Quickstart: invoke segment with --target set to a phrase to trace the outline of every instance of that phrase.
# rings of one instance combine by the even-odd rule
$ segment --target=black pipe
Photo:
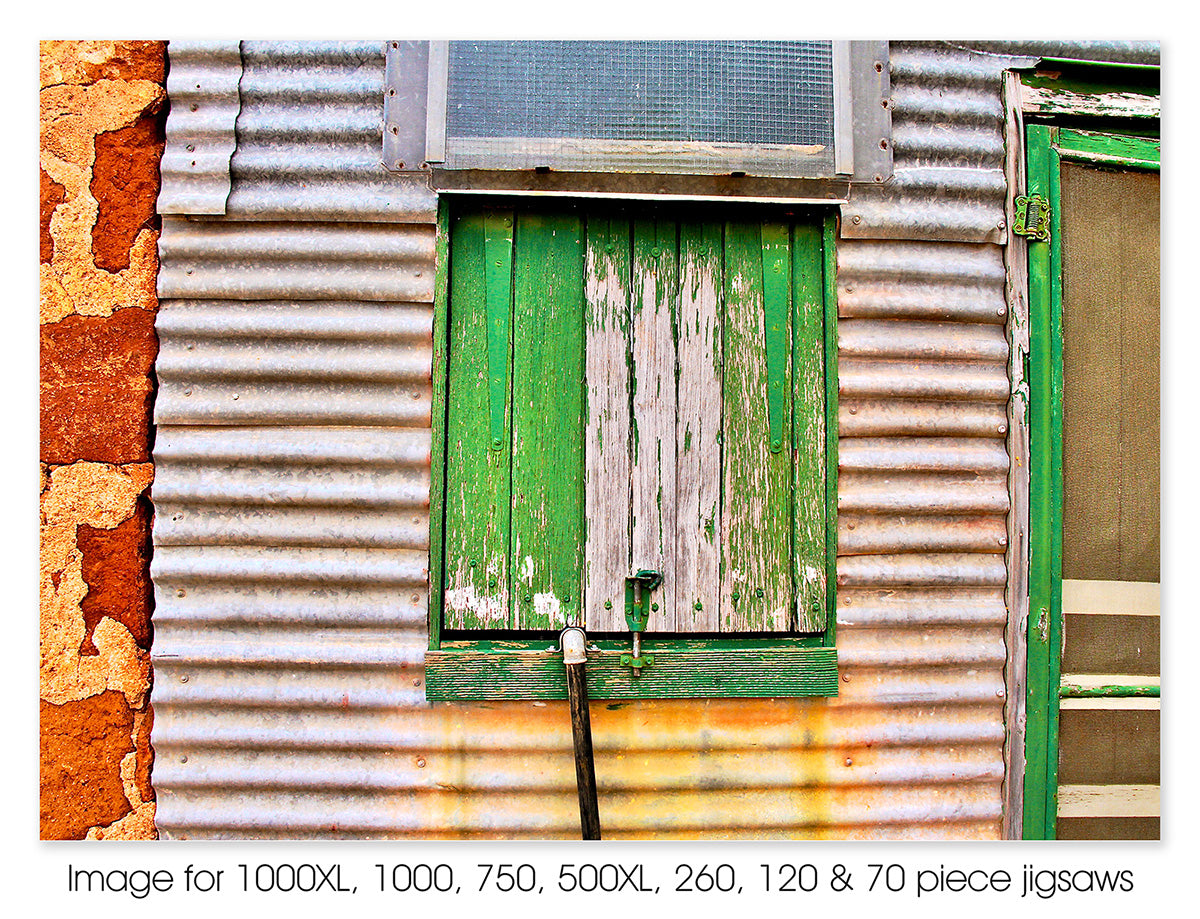
[[[597,840],[601,839],[586,677],[586,637],[581,629],[570,628],[561,633],[569,697],[582,836],[586,840]]]

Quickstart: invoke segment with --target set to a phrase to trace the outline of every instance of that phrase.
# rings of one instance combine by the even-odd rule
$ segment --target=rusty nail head
[[[860,215],[855,215],[852,217],[852,221],[855,225],[861,223],[861,219],[862,219]]]

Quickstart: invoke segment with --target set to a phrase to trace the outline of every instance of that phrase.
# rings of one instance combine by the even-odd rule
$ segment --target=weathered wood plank
[[[631,397],[629,323],[631,231],[628,219],[599,216],[588,219],[585,292],[587,416],[585,436],[585,503],[586,525],[584,605],[586,628],[591,631],[624,630],[624,578],[630,573],[631,487]]]
[[[791,458],[787,450],[773,454],[770,449],[763,288],[764,256],[760,224],[747,222],[730,222],[725,229],[725,301],[723,426],[724,458],[722,519],[723,545],[721,603],[721,631],[781,631],[790,628],[793,608],[791,546]],[[791,441],[791,385],[786,386],[783,442]],[[790,259],[781,256],[782,270],[790,270]],[[790,306],[785,334],[790,341]]]
[[[647,631],[674,630],[676,564],[675,555],[676,506],[676,353],[674,332],[675,310],[678,295],[676,224],[648,218],[634,221],[631,318],[631,341],[634,381],[633,406],[632,569],[654,569],[663,573],[663,584],[654,591]]]
[[[742,644],[733,639],[719,646],[692,641],[659,642],[649,639],[646,646],[656,663],[636,679],[618,661],[627,648],[610,648],[589,652],[587,666],[588,695],[593,699],[729,697],[754,698],[838,695],[837,655],[834,648],[800,646],[781,638],[778,644]],[[566,676],[561,654],[541,649],[499,648],[443,648],[426,654],[427,693],[430,700],[507,699],[566,699]]]
[[[678,631],[717,632],[720,626],[721,465],[722,381],[723,369],[721,299],[724,269],[722,224],[718,223],[684,222],[679,229],[678,402],[676,424],[677,481],[675,588],[676,604],[675,627]]]
[[[793,544],[795,604],[794,626],[798,631],[815,632],[823,629],[826,621],[826,545],[824,321],[824,286],[821,226],[796,223],[792,238],[793,327],[792,346],[793,446]]]
[[[512,477],[512,598],[517,628],[554,629],[580,621],[583,559],[583,400],[584,396],[583,295],[584,253],[582,221],[572,213],[521,213],[517,219],[514,292],[512,412],[513,448]]]
[[[506,440],[499,450],[491,448],[485,265],[485,212],[473,211],[456,218],[451,236],[450,333],[446,463],[444,625],[448,628],[504,628],[512,624],[509,614],[510,443]],[[506,404],[512,390],[506,385]]]
[[[1066,115],[1121,118],[1160,119],[1161,102],[1158,94],[1127,92],[1087,93],[1063,88],[1024,86],[1022,90],[1022,109],[1026,114],[1045,115]]]

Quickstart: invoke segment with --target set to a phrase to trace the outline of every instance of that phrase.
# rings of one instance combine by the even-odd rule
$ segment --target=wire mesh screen
[[[453,168],[528,168],[541,166],[588,171],[715,172],[743,171],[761,174],[811,176],[832,174],[833,114],[832,43],[815,41],[465,41],[450,43],[447,81],[446,166]]]

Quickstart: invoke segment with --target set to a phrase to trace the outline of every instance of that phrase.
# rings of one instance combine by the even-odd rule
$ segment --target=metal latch
[[[634,677],[640,676],[641,670],[652,665],[654,660],[653,655],[641,655],[641,633],[645,630],[649,616],[648,593],[662,584],[663,577],[660,571],[642,569],[625,579],[625,615],[627,624],[632,634],[632,654],[621,654],[620,665],[632,668]]]
[[[1039,194],[1032,194],[1024,196],[1018,196],[1015,201],[1013,232],[1019,235],[1045,242],[1050,241],[1051,208],[1049,199]]]

